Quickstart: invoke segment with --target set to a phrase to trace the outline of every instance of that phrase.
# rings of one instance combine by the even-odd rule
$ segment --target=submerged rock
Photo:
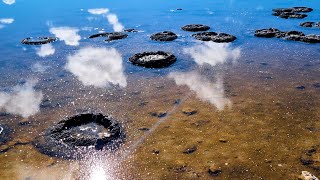
[[[165,31],[161,32],[154,34],[151,35],[150,38],[155,41],[172,41],[176,39],[177,39],[178,36],[174,33],[170,31]]]
[[[304,7],[293,7],[291,8],[277,8],[272,10],[273,12],[273,14],[272,15],[287,19],[290,18],[296,18],[300,19],[304,18],[308,16],[307,14],[301,14],[303,13],[310,12],[314,10],[312,8]]]
[[[161,118],[165,117],[167,114],[166,112],[160,112],[162,111],[158,112],[150,112],[149,114],[154,117]]]
[[[319,29],[320,25],[320,22],[315,23],[317,22],[304,22],[300,24],[300,26],[305,27],[318,27]]]
[[[185,154],[189,154],[193,153],[197,150],[197,146],[193,145],[193,146],[187,148],[182,152]]]
[[[198,24],[188,24],[190,25],[186,25],[180,28],[182,29],[182,30],[194,32],[202,31],[206,31],[210,29],[210,27],[206,25]]]
[[[183,110],[182,108],[182,113],[189,116],[196,114],[198,111],[194,109],[188,108],[184,108]]]
[[[173,54],[166,52],[160,51],[156,51],[158,52],[145,52],[136,54],[133,56],[129,58],[129,60],[132,64],[148,68],[162,68],[167,67],[171,65],[175,62],[176,62],[176,58]]]
[[[320,151],[319,146],[312,146],[312,147],[304,152],[300,158],[300,162],[304,165],[312,168],[316,170],[320,170],[320,158],[319,160],[320,155]]]
[[[31,45],[41,45],[51,43],[57,40],[57,38],[53,37],[39,37],[36,39],[35,39],[31,37],[27,38],[26,38],[21,41],[22,44]]]
[[[204,32],[200,33],[194,34],[192,36],[199,40],[204,41],[211,41],[219,43],[231,42],[237,39],[236,38],[236,37],[232,35],[224,33],[208,32]]]
[[[11,137],[12,129],[10,127],[4,124],[0,124],[0,145],[2,145],[11,140],[13,138]]]
[[[100,150],[104,148],[108,150],[116,150],[124,141],[126,136],[123,129],[121,125],[109,116],[105,116],[101,114],[80,114],[61,121],[53,127],[46,130],[43,134],[39,136],[33,141],[33,145],[42,153],[46,154],[50,156],[59,157],[67,159],[74,159],[81,158],[87,151],[97,149],[95,150]]]
[[[271,28],[267,29],[260,29],[255,31],[255,36],[258,37],[273,38],[271,37],[281,38],[287,40],[299,41],[309,43],[320,43],[320,37],[319,35],[309,34],[311,35],[306,35],[302,32],[298,31],[290,31],[284,32],[286,31],[281,31],[275,28]]]
[[[114,32],[110,33],[106,32],[107,33],[100,33],[89,36],[89,38],[105,37],[106,37],[108,38],[104,41],[111,42],[109,41],[124,39],[128,37],[128,35],[124,33],[120,32]]]
[[[131,32],[135,33],[139,31],[138,30],[131,28],[132,29],[127,29],[123,31],[125,32]]]

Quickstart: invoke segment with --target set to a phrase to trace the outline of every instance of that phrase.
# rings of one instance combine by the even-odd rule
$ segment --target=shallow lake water
[[[0,173],[0,179],[190,179],[298,179],[302,171],[308,171],[319,177],[320,171],[320,45],[273,38],[259,38],[254,36],[254,30],[273,27],[284,31],[295,30],[320,35],[320,28],[306,28],[298,25],[303,22],[309,21],[320,22],[320,1],[289,0],[284,2],[219,0],[189,1],[148,1],[144,0],[128,1],[78,1],[3,0],[0,4]],[[100,113],[111,116],[122,125],[126,136],[124,143],[116,151],[92,150],[84,153],[83,158],[70,160],[59,157],[51,157],[40,152],[34,145],[34,139],[63,119],[82,113]],[[167,68],[151,69],[133,65],[129,60],[132,55],[146,51],[165,51],[174,54],[178,60]],[[232,43],[203,42],[194,39],[191,32],[184,31],[180,28],[187,24],[204,24],[210,26],[210,31],[222,32],[234,35],[238,38]],[[306,6],[314,9],[305,19],[283,19],[272,15],[272,8]],[[120,31],[133,28],[139,32],[125,32],[129,37],[105,43],[105,37],[89,39],[95,33]],[[23,38],[44,36],[57,37],[57,41],[43,45],[27,45],[20,43]],[[176,40],[168,42],[157,42],[150,39],[151,34],[170,30],[179,36]]]

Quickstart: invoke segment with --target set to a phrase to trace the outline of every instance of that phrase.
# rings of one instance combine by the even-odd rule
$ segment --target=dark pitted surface
[[[232,35],[224,33],[208,32],[204,32],[200,33],[194,34],[192,36],[199,40],[204,41],[211,41],[219,43],[231,42],[237,39],[236,38],[236,37]]]
[[[194,32],[202,31],[206,31],[210,29],[210,27],[206,25],[198,24],[188,24],[190,25],[186,25],[181,28],[182,30]]]
[[[128,35],[124,33],[120,32],[114,32],[110,33],[106,32],[107,33],[100,33],[89,36],[89,38],[105,37],[107,37],[107,39],[105,41],[111,42],[109,41],[124,39],[128,37]]]
[[[290,18],[296,18],[300,19],[304,18],[308,16],[307,14],[303,14],[305,13],[313,11],[313,9],[312,8],[304,7],[293,7],[291,8],[277,8],[272,10],[273,12],[273,14],[272,15],[287,19]]]
[[[148,68],[162,68],[167,67],[176,62],[176,58],[173,54],[166,52],[160,51],[156,51],[158,52],[145,52],[136,54],[133,56],[129,58],[129,60],[132,64]]]
[[[29,37],[30,38],[26,38],[21,41],[22,44],[31,45],[41,45],[51,43],[57,40],[57,38],[53,37],[39,37],[36,39]]]
[[[66,119],[61,121],[53,127],[48,129],[41,135],[37,137],[33,143],[36,148],[41,152],[50,156],[54,156],[63,158],[68,159],[72,159],[81,158],[82,153],[92,149],[101,150],[104,148],[108,150],[115,150],[123,143],[125,139],[125,135],[124,130],[121,125],[110,117],[99,114],[80,114]]]
[[[271,37],[282,38],[288,40],[299,41],[309,43],[320,43],[320,37],[319,35],[309,34],[311,35],[306,35],[302,32],[298,31],[286,31],[288,32],[281,31],[275,28],[271,28],[267,29],[263,29],[257,30],[255,32],[255,36],[258,37],[273,38]]]
[[[177,39],[178,36],[174,33],[170,31],[164,31],[162,32],[156,33],[151,35],[150,38],[155,41],[172,41],[176,39]]]

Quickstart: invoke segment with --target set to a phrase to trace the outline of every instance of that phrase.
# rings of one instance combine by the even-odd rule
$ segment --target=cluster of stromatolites
[[[309,15],[305,14],[305,13],[313,11],[313,9],[312,8],[304,7],[293,7],[291,8],[278,8],[271,10],[273,11],[272,15],[287,19],[290,18],[296,18],[301,19],[306,17]]]
[[[288,40],[301,41],[301,42],[314,43],[320,43],[320,36],[311,34],[309,35],[305,35],[304,33],[297,31],[281,31],[278,29],[274,28],[270,28],[268,29],[264,29],[256,30],[255,32],[255,36],[259,37],[272,38],[272,37],[281,38]]]
[[[100,150],[104,148],[108,150],[115,150],[124,142],[125,138],[125,133],[122,127],[119,123],[109,116],[106,116],[102,114],[89,114],[80,114],[63,120],[59,122],[53,127],[48,129],[41,135],[37,137],[33,143],[36,148],[41,152],[50,156],[54,156],[68,159],[81,158],[82,154],[87,152],[89,150]]]

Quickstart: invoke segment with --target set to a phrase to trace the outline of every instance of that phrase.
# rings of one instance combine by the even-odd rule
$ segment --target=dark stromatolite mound
[[[162,32],[156,33],[151,35],[150,38],[155,41],[172,41],[176,39],[177,39],[178,36],[174,33],[170,31],[164,31]]]
[[[116,150],[124,141],[126,136],[123,129],[121,125],[109,116],[105,116],[101,114],[80,114],[66,119],[61,121],[53,127],[48,129],[41,135],[37,137],[33,143],[36,148],[41,152],[50,156],[59,157],[67,159],[73,159],[80,158],[89,150],[101,150],[104,148],[108,150]]]
[[[276,35],[281,33],[282,32],[278,29],[274,28],[270,28],[268,29],[264,29],[256,30],[255,32],[255,36],[259,37],[263,37],[268,38],[276,37]]]
[[[106,32],[104,33],[100,33],[89,36],[89,38],[105,37],[107,37],[107,39],[105,41],[111,42],[109,41],[124,39],[128,37],[128,35],[124,33],[120,32],[114,32],[110,33]]]
[[[264,29],[256,30],[255,32],[255,36],[258,37],[272,38],[273,37],[280,38],[288,40],[299,41],[309,43],[320,43],[320,36],[318,35],[310,34],[312,35],[306,35],[302,32],[298,31],[290,31],[284,32],[286,31],[281,31],[275,28],[270,28],[268,29]]]
[[[51,43],[57,40],[57,38],[53,37],[39,37],[36,39],[29,37],[30,38],[26,38],[21,41],[22,44],[31,45],[41,45]]]
[[[0,124],[0,145],[4,144],[12,139],[11,135],[12,129],[8,127],[8,126],[4,124]]]
[[[130,32],[134,33],[138,32],[138,30],[131,28],[129,29],[124,30],[124,32]]]
[[[320,25],[320,22],[315,23],[317,22],[304,22],[300,24],[300,26],[305,27],[318,27],[319,29]]]
[[[182,30],[194,32],[202,31],[206,31],[210,29],[210,27],[206,25],[198,24],[188,24],[190,25],[186,25],[181,28]]]
[[[305,13],[310,12],[314,10],[312,8],[304,7],[293,7],[291,8],[277,8],[272,10],[273,12],[273,14],[272,15],[287,19],[290,18],[296,18],[300,19],[304,18],[308,16],[307,14],[302,14]]]
[[[192,36],[199,40],[204,41],[211,41],[219,43],[231,42],[237,39],[236,38],[236,37],[232,35],[224,33],[208,32],[204,32],[200,33],[194,34]]]
[[[166,52],[160,51],[156,51],[158,52],[145,52],[136,54],[133,56],[129,58],[129,61],[135,65],[136,65],[148,68],[162,68],[167,67],[176,62],[176,58],[173,54]]]

